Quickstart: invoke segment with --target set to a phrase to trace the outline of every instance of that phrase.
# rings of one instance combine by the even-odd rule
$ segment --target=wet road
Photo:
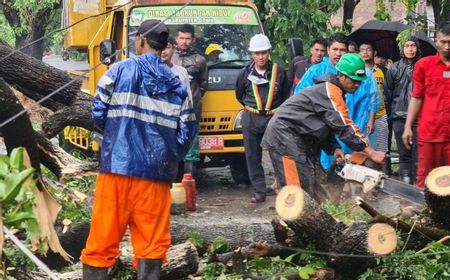
[[[48,56],[44,56],[42,61],[54,67],[64,71],[75,70],[88,70],[89,68],[87,61],[75,61],[73,60],[63,61],[61,56],[59,55],[52,55]]]

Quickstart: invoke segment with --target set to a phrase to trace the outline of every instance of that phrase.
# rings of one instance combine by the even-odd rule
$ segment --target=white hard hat
[[[266,35],[262,34],[256,34],[251,38],[248,50],[251,52],[255,52],[262,51],[270,50],[272,47],[268,37]]]

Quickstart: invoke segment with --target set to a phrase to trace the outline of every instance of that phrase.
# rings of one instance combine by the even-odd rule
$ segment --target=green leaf
[[[306,267],[302,267],[298,270],[300,278],[303,279],[309,279],[311,275],[315,274],[314,273],[314,269],[308,266],[304,266]]]
[[[295,255],[294,253],[293,255],[291,255],[285,258],[286,263],[287,262],[291,262],[293,258]]]
[[[0,176],[3,177],[9,172],[9,158],[7,156],[1,155],[0,158]]]
[[[34,169],[30,168],[20,172],[19,174],[10,174],[7,178],[8,183],[10,183],[9,187],[7,184],[7,187],[8,190],[6,194],[3,198],[1,202],[4,204],[8,204],[15,199],[15,198],[19,192],[22,187],[23,183],[34,173]],[[13,179],[9,179],[12,177],[13,175]]]
[[[10,156],[10,165],[14,168],[21,170],[25,167],[23,165],[24,155],[23,157],[25,149],[23,147],[19,147],[12,150]]]
[[[19,212],[17,213],[13,213],[6,215],[4,222],[6,225],[11,224],[16,224],[31,219],[37,219],[37,217],[34,212]]]

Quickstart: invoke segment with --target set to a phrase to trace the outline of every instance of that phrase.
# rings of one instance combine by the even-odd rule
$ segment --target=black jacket
[[[406,118],[407,114],[408,107],[411,96],[412,88],[412,75],[413,69],[415,62],[409,63],[407,59],[403,58],[402,59],[394,63],[388,71],[387,71],[384,82],[384,93],[386,97],[388,108],[387,106],[388,115],[390,119]]]
[[[236,99],[244,106],[246,105],[253,108],[257,108],[256,102],[253,93],[251,80],[248,80],[249,73],[260,78],[264,78],[270,81],[272,74],[272,68],[273,64],[269,60],[269,66],[266,72],[264,77],[257,73],[254,66],[254,62],[248,65],[239,73],[235,87]],[[271,108],[272,110],[277,108],[288,98],[289,94],[289,86],[286,75],[285,70],[279,65],[274,95],[274,97]],[[269,83],[259,85],[259,90],[263,107],[265,106],[267,101],[269,90]]]
[[[387,105],[387,114],[390,119],[406,119],[409,102],[411,98],[412,88],[412,74],[415,63],[420,59],[421,55],[419,40],[413,36],[409,36],[406,42],[411,41],[415,41],[417,48],[417,52],[411,64],[404,56],[402,45],[400,48],[401,59],[393,64],[386,74],[383,87]]]
[[[361,151],[368,146],[368,141],[351,119],[348,114],[348,110],[343,96],[344,93],[335,75],[329,75],[325,77],[326,81],[312,87],[305,89],[301,92],[289,98],[277,111],[269,123],[262,141],[262,146],[277,150],[296,150],[291,147],[296,147],[298,142],[303,142],[314,143],[317,153],[323,148],[328,154],[332,154],[339,145],[335,139],[335,134],[346,144],[352,149],[356,151]]]

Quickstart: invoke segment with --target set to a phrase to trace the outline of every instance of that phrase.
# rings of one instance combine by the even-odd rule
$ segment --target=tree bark
[[[360,0],[346,0],[344,1],[343,12],[343,20],[342,25],[344,30],[348,32],[351,32],[352,30],[352,24],[349,22],[353,20],[354,11],[356,6],[359,4]]]
[[[37,148],[35,134],[30,120],[27,113],[25,113],[6,125],[0,128],[0,132],[2,133],[8,154],[16,147],[25,147],[31,160],[31,166],[38,172],[40,172],[40,158],[39,151]],[[2,123],[11,117],[20,112],[24,109],[12,90],[4,81],[0,76],[0,123]]]
[[[36,135],[41,157],[41,162],[48,168],[62,181],[64,181],[69,178],[75,178],[84,176],[93,175],[98,171],[98,162],[88,162],[80,160],[72,156],[63,149],[39,133],[36,133]]]
[[[442,21],[450,21],[450,0],[431,0],[431,4],[433,9],[434,16],[434,20],[436,27]]]
[[[186,279],[189,274],[194,274],[198,269],[199,263],[199,259],[197,251],[194,245],[190,242],[186,242],[181,244],[175,245],[169,248],[167,252],[167,263],[163,264],[161,272],[160,280],[173,280]],[[82,280],[82,272],[80,268],[79,270],[66,273],[59,273],[58,275],[61,279]],[[16,278],[20,280],[41,280],[48,279],[48,276],[41,273],[35,273],[31,274],[21,273],[21,278]],[[122,268],[132,269],[132,258],[131,254],[126,256],[121,256],[121,263],[119,270],[124,269]],[[126,249],[131,250],[131,246]]]
[[[404,232],[411,232],[411,230],[426,238],[426,243],[430,240],[436,241],[448,235],[450,235],[450,231],[438,228],[428,226],[424,226],[419,224],[414,225],[414,227],[406,223],[401,220],[395,219],[395,220],[387,217],[383,215],[376,210],[361,198],[357,197],[356,201],[360,207],[368,213],[373,218],[372,222],[385,223],[390,225],[395,228],[397,228]]]
[[[18,90],[28,97],[36,101],[39,100],[64,86],[70,82],[72,83],[42,103],[42,105],[54,111],[61,109],[65,106],[71,106],[76,98],[81,86],[81,80],[73,81],[72,77],[64,72],[46,64],[41,61],[19,52],[9,55],[14,50],[6,46],[0,44],[0,58],[2,65],[0,68],[0,75],[8,84],[16,86]]]
[[[269,221],[265,222],[261,221],[253,221],[225,220],[220,217],[212,217],[197,219],[184,219],[181,221],[177,222],[178,217],[173,217],[171,224],[172,243],[175,244],[183,242],[187,239],[187,233],[191,230],[198,232],[203,238],[204,245],[206,246],[212,243],[218,236],[222,236],[228,241],[231,248],[243,247],[253,242],[260,242],[275,243],[275,239],[273,229]]]
[[[48,138],[52,138],[59,134],[66,126],[75,126],[82,127],[90,131],[95,131],[100,132],[100,130],[95,124],[92,118],[91,112],[92,102],[92,96],[82,91],[78,91],[76,98],[72,105],[64,107],[48,117],[46,121],[42,123],[42,128],[44,135]]]
[[[442,166],[434,169],[428,174],[426,179],[425,200],[427,205],[430,210],[432,219],[442,227],[450,230],[450,215],[449,211],[450,207],[450,166]]]
[[[11,5],[4,1],[1,2],[0,7],[9,25],[16,30],[21,30],[21,25],[29,26],[30,30],[22,31],[16,31],[22,33],[15,33],[15,45],[17,49],[25,47],[19,51],[35,58],[35,59],[42,60],[43,53],[45,46],[45,40],[40,40],[45,34],[46,29],[50,21],[51,16],[61,4],[57,3],[50,7],[41,10],[36,14],[31,15],[27,14],[21,15],[19,11],[11,7]],[[28,22],[22,24],[21,20],[21,19]]]

